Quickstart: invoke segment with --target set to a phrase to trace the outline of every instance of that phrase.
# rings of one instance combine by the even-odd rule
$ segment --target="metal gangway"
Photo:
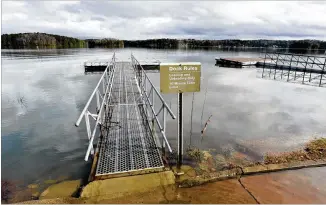
[[[83,119],[85,120],[88,139],[89,143],[85,157],[86,162],[93,155],[93,174],[96,179],[160,171],[164,170],[164,164],[162,158],[166,152],[173,152],[166,135],[166,121],[167,113],[172,119],[176,118],[171,110],[151,81],[137,59],[131,54],[131,62],[117,62],[114,53],[111,61],[107,66],[96,86],[89,98],[76,123],[77,128]]]

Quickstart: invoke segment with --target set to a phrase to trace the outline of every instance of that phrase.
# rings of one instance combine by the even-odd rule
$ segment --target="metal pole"
[[[287,81],[289,81],[289,77],[291,69],[293,56],[292,54],[291,58],[288,72],[288,76]]]
[[[267,49],[265,52],[265,55],[263,67],[262,78],[264,78],[264,70],[266,63],[267,53]]]
[[[311,65],[311,69],[313,69],[313,65],[315,64],[316,57],[314,57],[314,59]],[[312,72],[310,71],[309,83],[310,81],[311,83],[311,80]]]
[[[296,66],[298,67],[299,60],[300,56],[297,56],[297,65]],[[295,71],[294,82],[296,79],[296,75],[297,69],[295,69]]]
[[[109,71],[106,71],[106,85],[110,84],[109,83],[109,77],[111,73],[111,69],[109,67]]]
[[[99,112],[100,106],[99,92],[99,90],[97,90],[96,93],[96,99],[97,105],[96,110],[97,108],[97,114]]]
[[[101,96],[104,96],[105,92],[105,84],[106,78],[106,74],[105,74],[103,79],[102,80],[102,85],[103,95]]]
[[[302,83],[304,84],[305,75],[308,62],[309,58],[309,57],[308,55],[306,62],[304,70],[303,78]]]
[[[274,59],[274,55],[276,55],[275,53],[271,54],[271,61],[273,63],[275,59]],[[269,72],[269,79],[271,75],[271,72],[272,72],[272,68],[269,69],[270,72]],[[275,61],[275,64],[277,64],[277,60]],[[277,56],[277,59],[278,59],[278,56]],[[279,54],[278,54],[279,55]],[[276,65],[275,66],[276,66]]]
[[[154,92],[152,89],[152,105],[154,109],[154,99],[155,101],[154,96]],[[155,115],[153,112],[152,117],[152,121],[154,122]],[[163,106],[164,106],[164,105],[163,104]],[[163,129],[164,129],[164,128],[163,127]]]
[[[163,131],[165,135],[166,133],[165,134],[166,129],[166,110],[164,104],[163,106]],[[164,157],[165,155],[165,141],[163,137],[162,142],[162,153]],[[154,123],[154,120],[153,121]]]
[[[88,138],[90,141],[91,135],[91,131],[89,119],[88,112],[89,111],[85,112],[84,116],[85,114],[85,118],[87,132]]]
[[[282,81],[283,77],[283,72],[285,64],[285,62],[287,59],[286,60],[287,56],[286,54],[284,57],[284,61],[282,63],[281,78]],[[274,77],[275,79],[275,76]]]
[[[177,165],[177,169],[179,173],[182,164],[183,152],[183,93],[178,93],[178,148]]]
[[[322,80],[324,69],[325,71],[326,59],[325,57],[324,64],[321,75],[320,80],[319,87],[321,87]]]
[[[278,62],[279,60],[280,54],[278,54],[275,67],[274,76],[274,80],[276,79],[275,75],[276,77],[276,70],[278,66]],[[282,59],[282,56],[281,57]]]

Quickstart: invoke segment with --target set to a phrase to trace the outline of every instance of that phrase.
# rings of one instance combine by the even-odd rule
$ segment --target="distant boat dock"
[[[109,64],[109,62],[104,60],[94,60],[92,61],[88,61],[84,63],[85,72],[87,73],[94,72],[104,72],[106,68]],[[139,61],[140,65],[138,65],[138,69],[142,69],[140,67],[141,64],[143,70],[159,70],[160,64],[161,62],[157,60],[152,60],[154,61]]]
[[[326,55],[303,55],[288,53],[265,53],[265,56],[262,58],[241,58],[243,57],[235,58],[215,58],[216,62],[216,65],[223,67],[233,67],[242,68],[248,66],[256,66],[261,72],[261,78],[270,78],[274,80],[283,80],[297,82],[304,84],[316,85],[320,87],[326,85]]]
[[[219,65],[223,67],[236,67],[241,68],[245,66],[255,66],[258,64],[256,63],[264,62],[264,58],[245,58],[239,57],[237,58],[215,58],[216,62],[216,65]]]

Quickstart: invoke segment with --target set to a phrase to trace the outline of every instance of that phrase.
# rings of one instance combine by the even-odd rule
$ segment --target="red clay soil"
[[[285,171],[274,173],[270,173],[264,174],[245,177],[241,178],[242,183],[250,192],[257,200],[260,203],[271,203],[275,204],[290,203],[292,204],[301,203],[309,204],[307,203],[326,203],[326,185],[325,181],[326,175],[326,167],[319,167],[317,168],[308,168],[297,170]]]

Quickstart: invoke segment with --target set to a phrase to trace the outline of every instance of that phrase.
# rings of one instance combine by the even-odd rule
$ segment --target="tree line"
[[[88,43],[88,48],[123,48],[124,46],[124,42],[121,40],[110,38],[106,38],[102,39],[86,39],[87,45]]]
[[[230,47],[239,48],[278,48],[301,49],[313,49],[311,50],[320,49],[326,49],[326,41],[314,40],[266,40],[262,39],[256,40],[241,40],[237,39],[217,40],[207,40],[185,39],[180,40],[174,39],[150,39],[146,40],[124,41],[125,47],[134,47],[157,48],[192,48],[211,47],[226,48]]]
[[[1,49],[13,49],[58,48],[121,48],[128,47],[151,48],[165,49],[200,48],[214,47],[223,49],[228,48],[285,48],[292,52],[304,52],[308,50],[318,50],[316,49],[326,50],[326,41],[314,40],[267,40],[263,39],[253,40],[241,40],[237,39],[217,40],[180,39],[169,39],[165,38],[159,39],[135,40],[122,40],[110,38],[98,39],[89,39],[83,40],[75,38],[57,35],[42,33],[20,33],[16,34],[1,34]]]
[[[1,37],[1,48],[4,49],[45,49],[58,48],[56,49],[65,48],[81,48],[86,47],[86,41],[75,38],[57,35],[48,34],[44,33],[19,33],[17,34],[2,34]]]

